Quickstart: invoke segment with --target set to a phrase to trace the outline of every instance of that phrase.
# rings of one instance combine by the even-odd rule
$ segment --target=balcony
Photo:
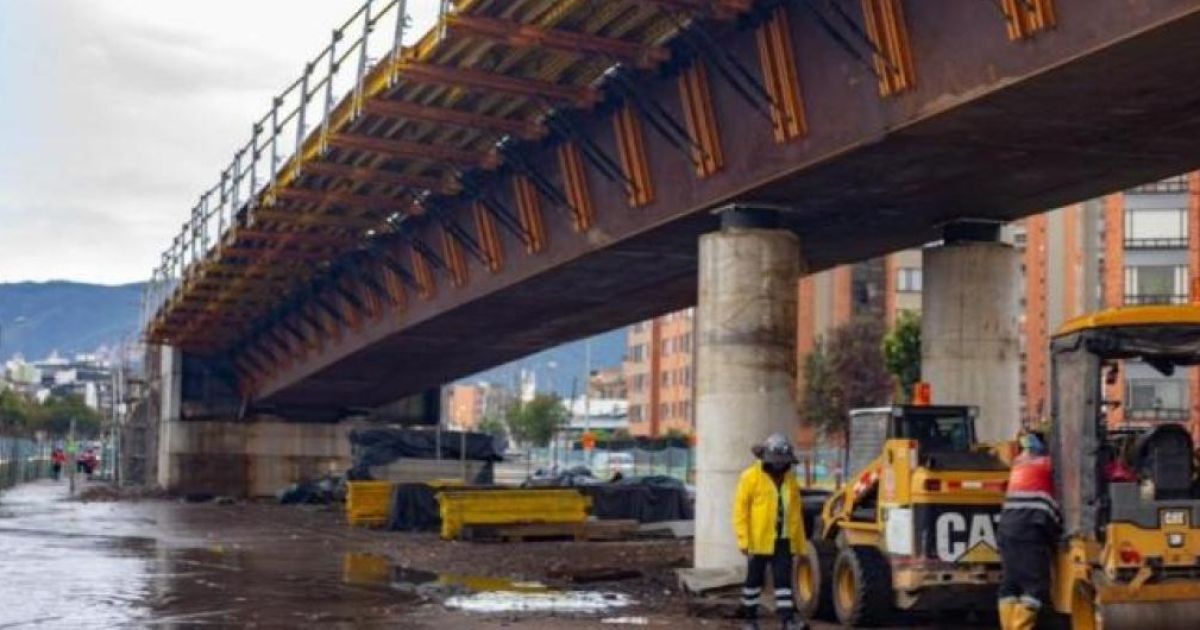
[[[1133,421],[1158,422],[1183,422],[1189,420],[1191,412],[1187,409],[1171,408],[1161,408],[1139,409],[1131,408],[1126,410],[1126,421]]]
[[[1154,182],[1145,184],[1128,189],[1126,193],[1145,194],[1185,193],[1189,191],[1188,175],[1181,175]]]
[[[1190,300],[1189,296],[1185,294],[1125,294],[1124,299],[1124,305],[1156,305],[1187,304]]]
[[[1125,238],[1124,245],[1125,249],[1141,250],[1187,249],[1189,245],[1189,240],[1187,236],[1179,237],[1151,238]]]

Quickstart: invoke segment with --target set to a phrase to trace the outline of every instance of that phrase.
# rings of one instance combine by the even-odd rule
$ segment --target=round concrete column
[[[977,431],[980,441],[991,442],[1012,439],[1020,425],[1020,354],[1019,333],[1020,255],[1012,246],[998,242],[973,242],[967,241],[925,249],[923,262],[922,323],[922,378],[931,384],[934,404],[958,404],[979,406]]]
[[[739,473],[754,460],[750,448],[774,431],[790,436],[797,424],[794,400],[797,282],[801,267],[798,238],[789,231],[749,226],[735,218],[717,232],[701,236],[699,248],[699,288],[696,324],[696,418],[697,446],[696,477],[695,566],[699,568],[739,567],[743,561],[737,547],[732,525],[733,500]]]

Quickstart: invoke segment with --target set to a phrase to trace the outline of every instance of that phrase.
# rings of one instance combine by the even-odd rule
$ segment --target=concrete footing
[[[351,464],[349,432],[358,425],[354,423],[324,424],[307,424],[276,421],[244,422],[197,421],[193,422],[174,422],[165,436],[164,454],[160,462],[160,485],[169,492],[180,494],[200,493],[236,497],[258,497],[273,496],[281,489],[300,480],[313,479],[332,473],[343,473]]]
[[[925,250],[922,307],[922,378],[931,384],[934,403],[975,405],[981,408],[976,430],[981,441],[991,442],[1013,439],[1020,425],[1020,346],[1019,337],[1020,255],[1011,245],[990,241],[962,241]]]
[[[795,389],[796,284],[801,268],[798,238],[788,231],[758,227],[753,214],[750,221],[725,221],[725,227],[699,239],[699,292],[697,313],[696,398],[697,445],[695,567],[700,568],[735,567],[743,563],[732,529],[732,505],[739,473],[754,461],[750,448],[774,431],[791,435],[796,427]]]

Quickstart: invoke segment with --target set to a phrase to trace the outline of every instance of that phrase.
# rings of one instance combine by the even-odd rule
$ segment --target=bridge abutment
[[[736,486],[740,472],[754,460],[750,448],[775,431],[791,436],[797,421],[794,400],[797,297],[796,286],[802,267],[798,237],[790,231],[777,228],[777,217],[769,210],[731,208],[723,211],[721,230],[700,237],[696,372],[696,429],[697,433],[695,567],[702,568],[738,567],[743,561],[734,538],[731,513]]]
[[[955,228],[948,226],[945,244],[924,250],[924,277],[922,299],[922,378],[932,386],[933,400],[939,404],[978,405],[977,433],[981,441],[992,442],[1013,439],[1020,425],[1020,347],[1019,336],[1020,256],[1015,248],[999,240],[999,226],[967,227],[968,234],[956,233]]]
[[[242,497],[270,496],[294,482],[344,471],[350,464],[349,431],[359,425],[355,423],[290,422],[278,417],[253,415],[240,417],[241,402],[231,370],[220,361],[190,355],[170,346],[156,346],[148,353],[147,360],[157,366],[157,377],[152,384],[157,419],[157,484],[173,494],[206,494]]]

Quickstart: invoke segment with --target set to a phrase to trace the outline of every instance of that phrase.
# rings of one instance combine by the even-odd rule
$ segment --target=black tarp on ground
[[[349,479],[357,480],[370,479],[369,467],[386,465],[402,458],[425,459],[438,459],[440,441],[440,458],[447,460],[465,459],[492,463],[503,460],[504,445],[490,435],[478,433],[463,433],[455,431],[442,431],[439,438],[438,432],[395,428],[371,428],[352,431],[349,436],[354,462],[347,475]],[[490,475],[491,466],[487,466],[486,469]]]
[[[427,484],[411,483],[409,484],[399,484],[394,488],[391,512],[387,526],[387,530],[400,531],[439,531],[441,524],[439,505],[436,498],[437,490]]]
[[[636,520],[643,523],[694,519],[693,510],[686,491],[682,486],[676,487],[646,483],[616,483],[577,486],[578,490],[592,499],[592,515],[601,520]]]

